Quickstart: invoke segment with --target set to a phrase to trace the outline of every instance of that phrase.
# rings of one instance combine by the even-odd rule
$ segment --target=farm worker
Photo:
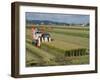
[[[40,37],[37,39],[37,47],[40,47],[41,44]]]
[[[32,28],[32,37],[34,40],[36,36],[35,35],[35,29],[33,25]]]
[[[49,41],[48,40],[47,36],[46,38],[45,36],[45,42]]]
[[[44,38],[42,36],[42,42],[44,42]]]
[[[49,36],[48,41],[51,42],[51,37],[50,38]]]

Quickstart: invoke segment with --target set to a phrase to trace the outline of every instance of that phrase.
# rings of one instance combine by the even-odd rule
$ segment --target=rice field
[[[26,27],[26,65],[27,67],[42,66],[51,66],[68,65],[74,65],[85,64],[89,64],[89,27],[80,27],[74,26],[68,27],[70,26],[61,27],[63,26],[57,27],[58,26],[53,27],[48,25],[45,27],[45,31],[49,33],[50,33],[51,37],[53,40],[54,41],[43,43],[41,44],[40,48],[38,48],[32,44],[32,36],[31,27]],[[37,27],[39,28],[42,26]]]

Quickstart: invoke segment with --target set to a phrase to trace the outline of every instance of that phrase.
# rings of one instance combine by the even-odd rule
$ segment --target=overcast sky
[[[84,15],[70,14],[61,14],[55,13],[57,14],[53,13],[40,13],[30,12],[26,12],[26,20],[46,20],[58,22],[70,23],[83,24],[90,22],[89,21],[89,15]]]

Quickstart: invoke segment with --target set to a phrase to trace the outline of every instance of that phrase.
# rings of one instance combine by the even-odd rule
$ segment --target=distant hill
[[[26,24],[29,25],[37,24],[36,25],[38,24],[39,25],[43,24],[48,25],[67,25],[65,26],[73,25],[71,26],[75,25],[79,26],[77,25],[82,26],[89,26],[89,23],[85,24],[81,24],[69,23],[57,22],[46,20],[26,20]]]
[[[27,20],[26,23],[29,24],[43,24],[47,25],[51,24],[62,25],[69,25],[69,23],[56,22],[52,21],[44,20]]]

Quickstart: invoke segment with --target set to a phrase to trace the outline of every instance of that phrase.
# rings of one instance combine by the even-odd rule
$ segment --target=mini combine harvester
[[[51,35],[47,32],[45,32],[45,29],[40,30],[37,28],[33,26],[32,27],[32,45],[33,43],[36,47],[40,47],[41,45],[41,43],[50,42],[54,40],[52,38],[51,40]]]

